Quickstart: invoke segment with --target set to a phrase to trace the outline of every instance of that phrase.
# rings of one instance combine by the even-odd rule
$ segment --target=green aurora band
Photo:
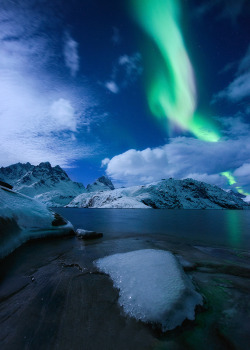
[[[153,115],[159,118],[167,118],[173,124],[178,125],[181,129],[189,131],[196,137],[202,140],[210,142],[217,142],[220,137],[219,133],[212,121],[200,115],[195,113],[197,104],[195,82],[193,70],[184,42],[180,26],[180,5],[178,0],[131,0],[131,7],[132,13],[136,21],[151,39],[159,52],[154,58],[149,49],[148,51],[148,71],[151,71],[148,83],[147,92],[147,96],[149,107]]]
[[[158,118],[167,118],[170,124],[176,125],[182,129],[190,132],[197,138],[203,141],[210,142],[217,142],[220,138],[220,134],[216,126],[213,121],[196,112],[197,102],[195,79],[193,69],[187,52],[182,34],[180,22],[181,9],[179,0],[130,0],[131,6],[130,10],[135,20],[147,35],[154,46],[146,49],[146,60],[147,64],[146,71],[148,75],[148,81],[146,91],[149,108],[154,116]],[[229,170],[221,173],[221,175],[227,178],[229,186],[237,184],[236,180]],[[240,186],[233,186],[240,193],[248,195]]]
[[[227,172],[222,172],[220,173],[221,175],[226,177],[228,180],[228,184],[231,186],[237,184],[237,182],[235,178],[231,173],[230,171],[225,171]],[[246,196],[250,195],[250,193],[244,191],[242,187],[240,186],[235,186],[235,189],[240,193]]]

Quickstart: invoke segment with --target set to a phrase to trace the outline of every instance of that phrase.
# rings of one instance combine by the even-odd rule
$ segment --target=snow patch
[[[189,277],[185,274],[177,260],[173,254],[167,251],[148,249],[136,251],[108,256],[97,260],[95,264],[100,271],[110,275],[115,288],[119,289],[119,303],[123,308],[127,315],[147,323],[157,324],[161,326],[162,331],[171,330],[180,325],[186,319],[194,320],[195,316],[195,307],[202,304],[202,298],[200,294],[196,292],[194,287]]]

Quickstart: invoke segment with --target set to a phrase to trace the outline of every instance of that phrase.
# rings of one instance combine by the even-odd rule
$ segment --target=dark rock
[[[57,213],[53,213],[54,217],[54,220],[52,222],[52,226],[62,226],[67,224],[67,220],[66,222],[65,220],[62,216]]]
[[[13,186],[3,181],[0,181],[0,185],[9,189],[13,189]]]

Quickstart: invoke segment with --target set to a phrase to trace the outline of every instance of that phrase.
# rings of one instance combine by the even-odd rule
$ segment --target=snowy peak
[[[191,179],[180,180],[168,179],[142,186],[136,186],[125,188],[121,188],[103,192],[103,191],[92,193],[85,193],[78,196],[67,206],[72,207],[105,208],[152,208],[159,209],[163,208],[172,209],[250,209],[249,205],[245,203],[242,199],[225,191],[218,187],[206,183]]]
[[[110,179],[109,178],[105,176],[102,176],[98,178],[97,181],[101,183],[102,183],[107,186],[112,190],[114,190],[114,186]]]
[[[1,167],[0,170],[0,180],[9,182],[13,182],[18,179],[19,179],[25,175],[28,172],[33,170],[34,166],[29,163],[29,162],[25,164],[19,163],[18,163],[5,167]]]
[[[43,162],[36,166],[29,163],[24,164],[20,163],[14,164],[10,166],[0,168],[0,180],[11,184],[15,190],[32,197],[35,197],[51,206],[62,206],[67,204],[76,196],[86,191],[85,187],[80,183],[74,182],[70,179],[65,171],[58,165],[53,168],[49,162]]]
[[[7,167],[0,167],[0,178],[2,181],[7,180],[14,186],[18,183],[21,184],[29,184],[33,182],[34,178],[41,180],[48,181],[48,178],[55,182],[59,182],[59,180],[66,181],[70,181],[69,177],[63,169],[59,166],[52,167],[49,162],[43,162],[36,166],[32,165],[29,163],[24,164],[20,163],[14,164]]]
[[[105,176],[101,176],[92,184],[91,185],[87,185],[87,191],[89,192],[106,191],[114,190],[114,186],[110,179],[109,178]]]

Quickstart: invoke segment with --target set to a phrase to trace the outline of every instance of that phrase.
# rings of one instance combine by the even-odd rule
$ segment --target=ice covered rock
[[[171,330],[180,325],[186,319],[194,320],[195,316],[195,307],[202,304],[202,297],[195,289],[189,277],[185,274],[177,260],[173,254],[167,251],[159,250],[147,249],[108,256],[97,260],[95,264],[100,271],[110,275],[115,288],[119,289],[119,303],[123,308],[126,314],[144,322],[160,325],[163,331]]]
[[[99,232],[92,231],[81,229],[77,229],[76,231],[76,235],[80,238],[84,240],[89,240],[101,238],[103,237],[103,234],[101,233],[97,233]]]
[[[60,215],[56,214],[49,210],[41,203],[36,200],[1,186],[0,187],[0,258],[2,258],[10,253],[22,244],[30,239],[48,236],[52,236],[68,234],[73,231],[73,226],[67,221],[63,219]]]

